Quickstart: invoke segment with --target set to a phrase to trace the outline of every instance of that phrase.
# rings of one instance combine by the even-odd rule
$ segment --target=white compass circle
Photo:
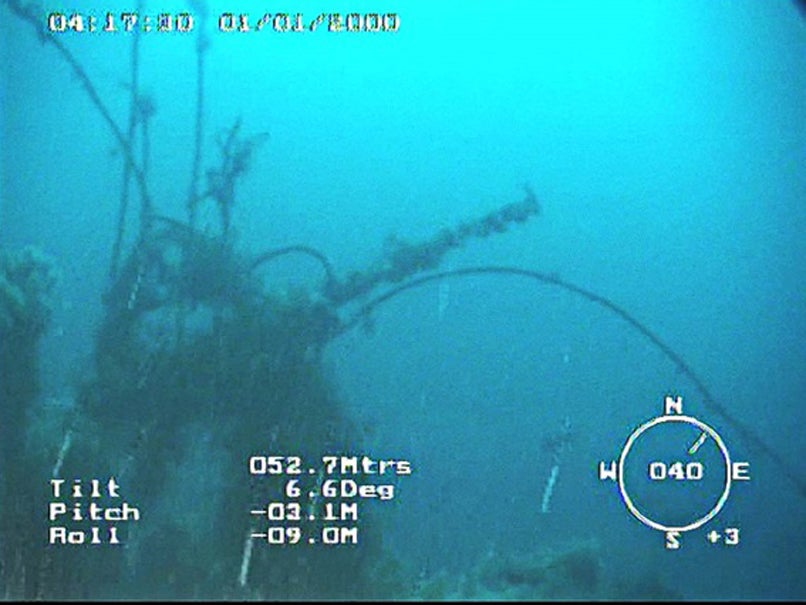
[[[633,516],[646,525],[657,530],[667,532],[685,532],[699,528],[717,515],[724,506],[729,496],[731,487],[731,462],[730,455],[723,440],[713,428],[694,417],[674,414],[676,415],[664,415],[654,418],[637,428],[628,438],[619,458],[618,465],[618,486],[625,505]],[[624,469],[626,458],[637,439],[645,432],[653,427],[668,422],[674,422],[690,424],[700,429],[714,440],[724,460],[725,466],[725,484],[722,494],[714,506],[707,514],[687,525],[681,526],[668,526],[653,520],[646,516],[637,508],[627,492],[624,479]]]

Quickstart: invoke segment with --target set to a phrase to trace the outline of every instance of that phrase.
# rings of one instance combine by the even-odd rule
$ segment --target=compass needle
[[[695,454],[699,448],[700,448],[707,438],[707,433],[703,431],[700,436],[694,444],[689,449],[687,454],[691,455]]]

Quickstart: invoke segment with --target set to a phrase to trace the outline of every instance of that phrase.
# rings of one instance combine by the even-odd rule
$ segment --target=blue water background
[[[311,244],[326,253],[342,276],[379,258],[390,234],[413,242],[521,198],[523,182],[531,185],[542,204],[542,215],[502,236],[476,241],[447,256],[445,268],[495,263],[552,272],[623,305],[684,357],[725,407],[747,424],[803,478],[806,377],[806,295],[803,272],[806,244],[806,24],[792,2],[481,3],[295,3],[286,10],[395,10],[402,20],[397,34],[212,34],[207,77],[205,167],[217,162],[212,136],[241,116],[244,131],[271,134],[238,190],[233,222],[241,249],[255,252],[290,244]],[[325,361],[342,398],[365,428],[368,454],[412,459],[415,475],[400,480],[396,501],[380,504],[388,546],[424,573],[465,573],[488,553],[528,553],[587,539],[599,543],[607,572],[618,578],[651,573],[689,598],[806,597],[803,496],[772,462],[704,404],[698,391],[655,347],[623,321],[580,297],[524,279],[489,276],[425,285],[377,309],[372,330],[358,329],[329,345]],[[23,23],[1,9],[0,240],[4,246],[37,245],[55,258],[62,274],[52,326],[42,344],[44,397],[64,397],[89,366],[114,237],[121,167],[109,130],[66,64]],[[615,459],[629,431],[660,412],[665,393],[683,394],[687,412],[711,423],[725,438],[735,459],[751,462],[752,481],[737,487],[713,527],[741,526],[741,547],[711,546],[695,531],[679,553],[663,550],[663,536],[630,518],[613,486],[595,478],[597,461]],[[143,36],[142,88],[156,101],[149,184],[160,212],[183,219],[193,141],[194,38],[154,33]],[[121,125],[127,113],[128,37],[122,34],[64,35]],[[540,444],[569,418],[575,441],[563,454],[550,514],[540,514],[540,503],[553,460]],[[266,270],[267,288],[316,285],[321,276],[315,263],[294,258]],[[130,8],[108,3],[81,9]],[[166,0],[158,10],[183,8]],[[216,224],[213,211],[201,221]]]

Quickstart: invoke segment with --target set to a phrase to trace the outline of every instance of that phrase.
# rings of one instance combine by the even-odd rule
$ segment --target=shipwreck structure
[[[0,591],[10,598],[205,598],[292,599],[410,597],[418,594],[374,530],[372,515],[361,518],[362,544],[353,548],[251,549],[249,511],[282,488],[280,477],[249,478],[244,471],[249,455],[267,448],[317,458],[321,453],[359,450],[361,438],[322,369],[322,350],[330,342],[359,325],[397,294],[430,282],[492,273],[527,279],[569,291],[613,312],[660,349],[700,390],[703,400],[782,466],[804,494],[804,483],[751,431],[718,404],[686,362],[647,327],[609,299],[547,273],[515,267],[483,266],[439,271],[446,254],[475,240],[503,233],[541,214],[539,199],[528,185],[516,200],[418,242],[397,242],[368,268],[342,276],[325,255],[306,243],[254,254],[240,248],[231,228],[237,185],[248,172],[253,153],[267,139],[263,133],[245,134],[240,119],[215,139],[220,163],[205,170],[199,164],[206,138],[203,118],[206,39],[198,37],[195,137],[185,219],[162,217],[149,191],[149,122],[154,106],[140,91],[139,36],[132,37],[129,123],[124,129],[115,122],[82,65],[59,38],[42,35],[37,12],[19,0],[5,0],[5,6],[23,23],[28,23],[71,69],[116,140],[123,163],[119,219],[104,299],[104,316],[96,336],[94,369],[76,389],[76,401],[51,428],[49,447],[33,447],[23,439],[36,396],[36,343],[46,327],[53,280],[51,263],[31,251],[0,256],[0,338],[2,404],[0,478]],[[126,487],[126,499],[152,514],[112,532],[112,519],[100,520],[72,511],[98,549],[53,549],[42,543],[53,521],[44,516],[56,485],[68,487],[74,477],[111,477]],[[319,286],[288,297],[263,286],[260,269],[287,255],[307,255],[321,266]],[[479,575],[491,586],[532,586],[559,564],[542,562],[526,571],[485,570]],[[218,232],[201,231],[197,217],[203,204],[214,204],[220,219]],[[137,202],[140,210],[132,246],[125,246],[127,208]],[[116,509],[114,483],[98,494],[99,506]],[[594,558],[587,549],[581,565],[566,564],[572,555],[562,554],[565,567],[595,570]]]

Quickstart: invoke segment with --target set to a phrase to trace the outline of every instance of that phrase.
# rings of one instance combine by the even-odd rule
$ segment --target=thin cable
[[[496,274],[522,276],[574,293],[613,312],[642,334],[668,358],[674,363],[679,372],[688,377],[702,396],[705,407],[718,414],[728,422],[741,437],[764,453],[794,485],[802,497],[806,498],[806,484],[793,467],[769,446],[747,425],[736,417],[714,398],[704,383],[683,358],[650,329],[621,307],[603,296],[564,280],[558,276],[537,271],[510,267],[494,266],[483,266],[445,271],[421,277],[400,285],[369,301],[359,309],[353,318],[345,322],[334,337],[350,330],[358,325],[378,306],[403,292],[430,282],[455,277]]]

